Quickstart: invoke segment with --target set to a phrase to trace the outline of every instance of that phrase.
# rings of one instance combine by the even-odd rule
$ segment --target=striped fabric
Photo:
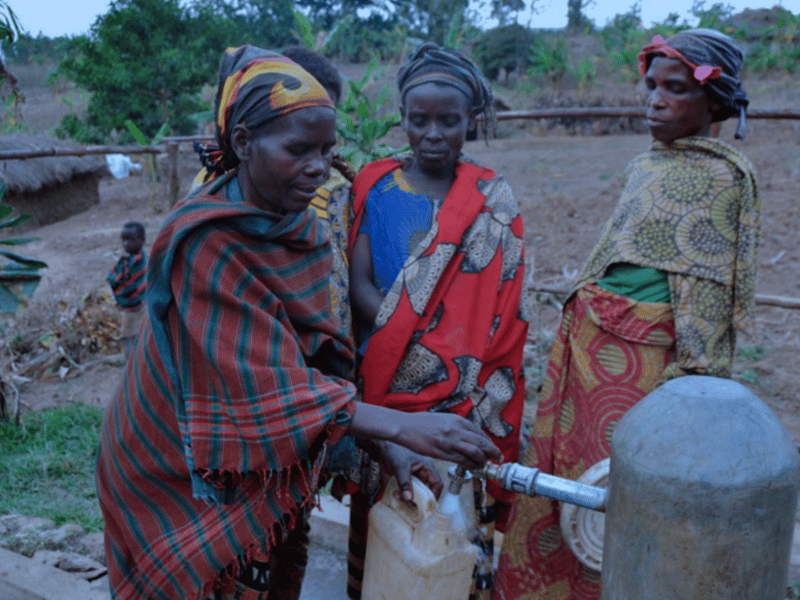
[[[232,576],[258,551],[267,553],[296,523],[303,508],[312,500],[326,447],[342,438],[353,414],[355,389],[341,377],[351,369],[353,346],[330,311],[327,282],[331,263],[329,248],[312,210],[280,218],[242,203],[236,179],[227,174],[199,196],[179,203],[155,242],[148,276],[148,313],[137,349],[130,359],[119,394],[108,409],[104,422],[97,471],[98,493],[105,520],[106,545],[113,597],[126,600],[203,598],[219,586],[221,570]]]
[[[147,255],[143,250],[138,253],[126,255],[120,258],[115,267],[106,278],[111,288],[117,303],[122,309],[135,309],[145,301]]]

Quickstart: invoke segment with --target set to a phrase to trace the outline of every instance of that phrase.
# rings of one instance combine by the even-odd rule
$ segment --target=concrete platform
[[[309,561],[300,600],[347,600],[346,589],[346,559],[349,515],[348,508],[330,498],[321,498],[321,509],[314,509],[311,518]],[[75,575],[16,553],[0,548],[0,600],[110,600],[107,576],[90,583]]]
[[[349,600],[346,591],[347,569],[347,547],[349,520],[349,508],[329,497],[321,497],[320,509],[314,509],[310,518],[311,531],[310,536],[309,560],[301,593],[300,600]]]
[[[346,593],[346,558],[349,512],[347,507],[330,498],[321,498],[321,509],[312,511],[311,522],[309,561],[300,600],[348,600]],[[90,583],[77,576],[43,564],[18,554],[0,548],[0,600],[110,600],[106,578]],[[800,582],[800,524],[796,524],[790,565],[789,584]]]
[[[107,589],[99,589],[83,579],[60,569],[46,565],[10,551],[0,548],[0,599],[5,600],[107,600],[111,597]]]

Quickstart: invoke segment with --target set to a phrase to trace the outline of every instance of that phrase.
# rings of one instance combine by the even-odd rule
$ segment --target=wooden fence
[[[800,299],[788,297],[760,294],[755,294],[755,301],[756,305],[767,306],[772,306],[791,309],[800,309]],[[537,284],[533,284],[528,288],[530,292],[537,293],[545,293],[564,298],[569,294],[571,290],[567,288]]]
[[[164,138],[161,145],[145,146],[120,146],[116,145],[94,146],[87,146],[75,148],[46,148],[34,150],[0,151],[0,160],[10,160],[54,156],[75,156],[109,154],[166,154],[168,166],[167,170],[168,190],[171,206],[178,200],[180,185],[178,163],[181,143],[214,140],[213,136],[207,135],[197,136],[176,136]],[[573,107],[545,108],[521,111],[502,111],[497,113],[498,121],[521,119],[585,118],[642,118],[645,114],[645,107]],[[800,110],[792,109],[749,108],[747,114],[749,119],[777,119],[800,120]]]
[[[211,141],[215,137],[208,135],[176,136],[163,138],[161,145],[147,146],[88,146],[76,148],[47,148],[36,150],[0,151],[0,160],[20,160],[39,157],[54,156],[75,156],[109,154],[167,154],[167,172],[168,190],[171,206],[179,199],[180,179],[178,164],[180,152],[180,144],[196,141]],[[521,111],[502,111],[497,113],[498,121],[521,119],[582,118],[642,118],[645,114],[645,107],[561,107],[559,108],[545,108]],[[800,120],[800,110],[792,109],[748,108],[747,115],[748,119],[775,119]],[[800,299],[778,296],[756,294],[756,305],[774,306],[791,309],[800,309]],[[565,296],[569,290],[561,288],[535,285],[528,288],[533,292],[549,293],[560,296]]]

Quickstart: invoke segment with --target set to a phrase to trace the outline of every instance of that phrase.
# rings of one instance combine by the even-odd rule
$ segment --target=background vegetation
[[[469,8],[468,0],[410,0],[388,3],[377,0],[345,0],[335,3],[322,0],[113,0],[107,13],[99,17],[85,36],[51,38],[26,34],[6,37],[2,46],[10,66],[37,62],[55,66],[48,77],[55,91],[71,89],[63,102],[71,104],[76,88],[87,100],[87,106],[66,115],[54,133],[83,142],[134,142],[125,121],[133,121],[148,139],[166,125],[172,134],[191,134],[198,130],[198,116],[207,114],[221,48],[247,43],[278,49],[301,41],[293,11],[300,10],[310,24],[314,48],[343,63],[376,61],[398,64],[420,40],[431,40],[468,51],[497,84],[547,93],[558,99],[568,89],[581,101],[603,78],[633,85],[639,80],[634,63],[640,47],[658,33],[665,37],[690,25],[716,27],[738,39],[747,49],[749,71],[800,71],[800,15],[776,6],[770,19],[754,27],[743,22],[728,5],[695,0],[690,22],[676,13],[647,29],[641,22],[639,1],[600,27],[585,16],[586,0],[564,0],[569,32],[535,29],[513,22],[526,4],[523,0],[484,0],[478,9],[482,15],[491,14],[500,25],[482,32],[478,12]],[[588,38],[589,42],[577,53],[566,34]],[[24,123],[11,122],[11,129],[24,127]],[[14,23],[5,19],[6,29],[12,31]],[[13,120],[7,109],[5,124]]]

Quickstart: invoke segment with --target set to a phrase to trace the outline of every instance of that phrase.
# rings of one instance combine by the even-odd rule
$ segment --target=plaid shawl
[[[491,170],[465,161],[458,161],[452,188],[435,214],[433,228],[413,252],[382,303],[359,373],[363,383],[364,401],[404,411],[448,411],[464,416],[481,425],[502,451],[506,461],[515,461],[518,457],[520,424],[525,393],[521,358],[528,328],[527,296],[524,292],[524,253],[522,216],[506,181]],[[355,221],[349,232],[352,251],[369,190],[385,175],[403,164],[397,159],[385,159],[363,168],[353,185]],[[500,500],[511,500],[511,495],[494,486],[491,493]]]
[[[136,308],[145,301],[147,255],[143,250],[138,253],[122,256],[117,263],[113,271],[108,274],[107,279],[118,305],[124,309],[132,309]]]
[[[665,370],[664,380],[691,372],[729,378],[737,330],[747,331],[753,314],[755,302],[756,255],[760,231],[760,205],[753,165],[737,149],[717,139],[689,137],[667,144],[655,141],[649,151],[635,158],[627,167],[625,188],[600,240],[593,250],[576,285],[577,289],[602,278],[608,266],[622,261],[668,272],[677,337],[676,361]]]
[[[148,278],[148,314],[137,349],[128,364],[121,391],[108,410],[103,428],[97,473],[98,492],[104,516],[111,585],[115,598],[198,598],[216,586],[222,568],[233,572],[257,550],[268,552],[284,531],[292,529],[300,511],[313,497],[326,446],[336,442],[346,432],[354,407],[354,387],[339,377],[349,372],[353,348],[329,308],[330,251],[312,210],[280,218],[240,202],[238,182],[229,175],[219,179],[197,197],[183,201],[170,216],[154,244]]]

